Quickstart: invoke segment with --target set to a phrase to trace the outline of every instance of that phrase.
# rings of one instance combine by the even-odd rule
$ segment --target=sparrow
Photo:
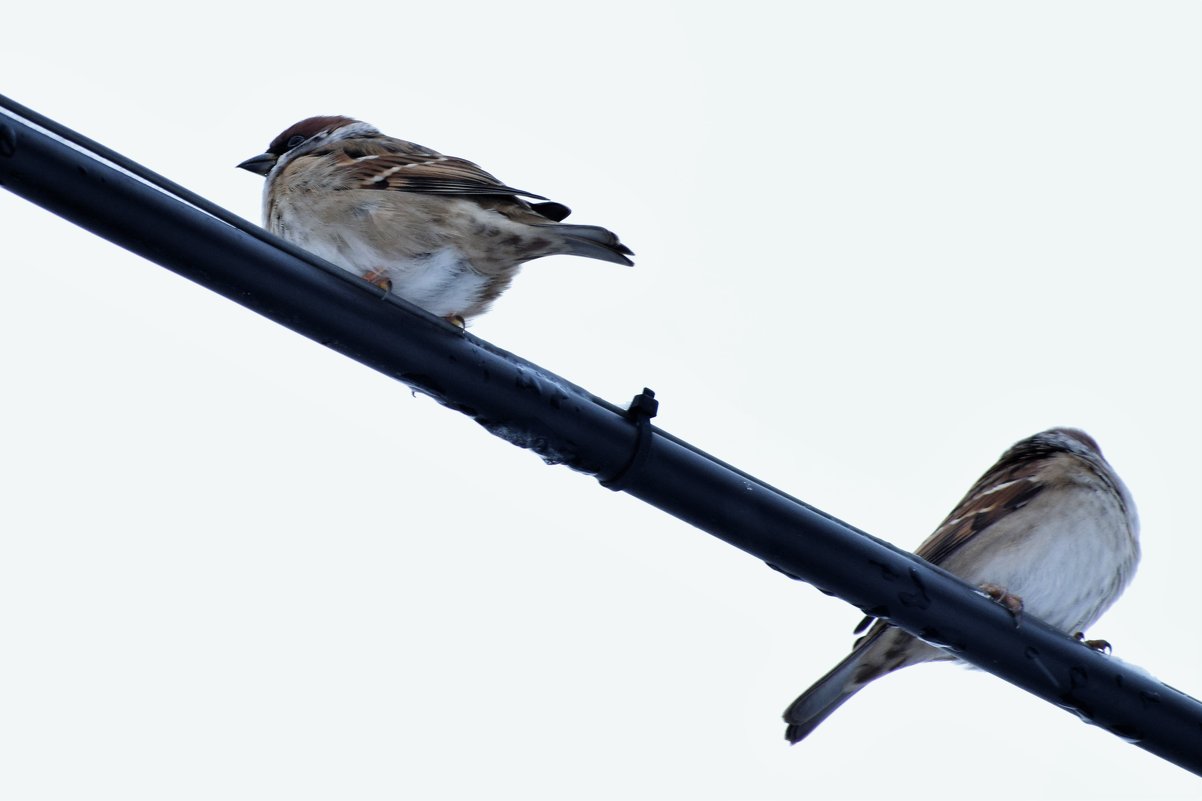
[[[1016,615],[1028,613],[1096,648],[1109,648],[1105,641],[1084,641],[1082,633],[1115,601],[1131,580],[1139,559],[1137,511],[1128,489],[1104,458],[1095,440],[1081,430],[1054,427],[1016,443],[980,478],[938,528],[919,547],[915,554],[980,588]],[[869,616],[854,632],[868,632],[856,642],[850,655],[793,702],[785,712],[786,739],[793,744],[806,737],[837,708],[873,680],[904,667],[930,661],[955,660],[950,653],[927,644],[900,629]]]
[[[523,262],[555,254],[577,255],[630,266],[632,252],[610,231],[599,226],[562,224],[571,210],[542,196],[508,186],[472,162],[442,154],[417,144],[384,135],[370,124],[342,116],[316,116],[299,121],[279,134],[263,152],[236,166],[266,177],[263,198],[264,225],[268,230],[334,264],[461,326],[484,311],[511,283]]]

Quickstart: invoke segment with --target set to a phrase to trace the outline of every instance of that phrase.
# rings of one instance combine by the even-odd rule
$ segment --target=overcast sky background
[[[1086,428],[1133,490],[1143,521],[1144,562],[1130,590],[1091,633],[1172,685],[1202,695],[1197,625],[1202,429],[1202,12],[1197,3],[448,3],[209,5],[191,9],[117,2],[74,8],[23,5],[0,56],[1,91],[257,222],[262,180],[234,168],[296,119],[315,114],[357,115],[388,133],[476,161],[505,181],[571,205],[574,221],[612,227],[638,254],[635,269],[565,257],[533,263],[472,332],[623,405],[646,384],[659,393],[663,428],[842,519],[912,549],[1010,443],[1055,424]],[[859,612],[656,510],[491,437],[470,420],[3,191],[0,198],[5,288],[0,297],[4,385],[0,438],[0,796],[7,798],[945,799],[1198,797],[1198,778],[983,673],[942,664],[904,671],[869,687],[798,747],[785,747],[780,711],[848,651]]]

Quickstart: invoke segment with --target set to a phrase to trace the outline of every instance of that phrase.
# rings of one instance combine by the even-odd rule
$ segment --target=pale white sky
[[[638,253],[636,269],[565,257],[533,263],[472,332],[621,404],[646,384],[659,392],[663,428],[855,525],[913,548],[1011,442],[1054,424],[1090,431],[1134,492],[1144,522],[1144,561],[1131,589],[1095,630],[1120,656],[1197,696],[1202,647],[1192,624],[1202,540],[1197,508],[1202,476],[1202,13],[1196,3],[521,3],[204,5],[185,20],[169,6],[117,2],[77,9],[22,9],[0,55],[3,92],[256,221],[262,181],[233,167],[299,117],[339,112],[483,166],[505,181],[571,205],[575,221],[610,226]],[[491,437],[467,418],[0,191],[5,291],[0,296],[4,374],[0,514],[0,798],[947,799],[1197,797],[1199,779],[983,673],[942,665],[904,671],[865,690],[799,747],[785,747],[780,711],[847,652],[860,613],[651,508]]]

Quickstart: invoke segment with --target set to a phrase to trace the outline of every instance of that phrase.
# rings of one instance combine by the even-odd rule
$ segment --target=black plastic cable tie
[[[600,480],[601,485],[613,491],[620,491],[626,487],[630,479],[641,466],[649,449],[654,432],[649,421],[657,415],[658,405],[654,391],[645,387],[642,392],[634,397],[626,412],[626,417],[636,425],[636,440],[630,460],[615,476]]]

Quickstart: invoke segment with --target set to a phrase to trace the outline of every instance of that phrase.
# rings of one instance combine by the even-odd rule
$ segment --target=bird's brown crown
[[[321,133],[331,131],[356,121],[344,116],[315,116],[300,121],[292,125],[277,136],[268,147],[268,152],[278,156],[283,154]]]

